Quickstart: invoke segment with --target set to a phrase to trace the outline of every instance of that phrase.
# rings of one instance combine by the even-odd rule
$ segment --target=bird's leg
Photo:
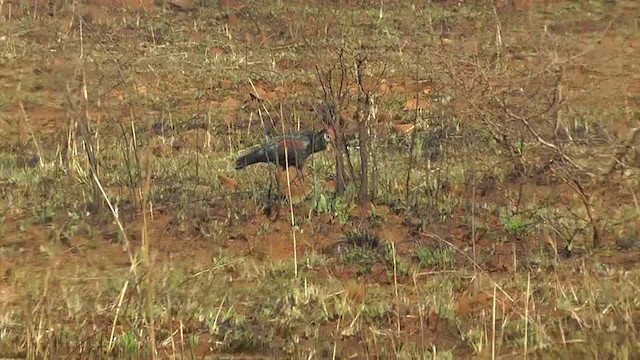
[[[307,174],[306,175],[303,168],[300,168],[296,167],[297,171],[300,176],[302,181],[304,182],[306,180]]]
[[[296,167],[295,166],[296,172],[296,173],[291,182],[292,184],[295,183],[300,175],[299,169]]]
[[[292,183],[296,182],[299,179],[297,178],[301,178],[302,181],[304,181],[305,175],[303,170],[296,166],[295,168],[296,170],[296,174],[293,180],[292,179]]]

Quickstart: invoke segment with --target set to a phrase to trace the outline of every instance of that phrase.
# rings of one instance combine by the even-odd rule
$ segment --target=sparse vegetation
[[[640,38],[637,2],[554,1],[434,2],[284,2],[171,0],[55,2],[0,1],[0,306],[0,358],[144,358],[228,356],[290,358],[631,358],[640,351],[637,328],[640,314],[640,182]],[[302,179],[262,163],[237,173],[233,162],[245,149],[282,133],[331,126],[338,141],[308,159]]]

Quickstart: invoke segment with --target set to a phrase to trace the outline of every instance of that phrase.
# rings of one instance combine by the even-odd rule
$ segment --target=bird
[[[240,170],[245,168],[250,165],[258,163],[271,163],[279,165],[285,170],[289,167],[295,167],[299,173],[302,173],[304,164],[308,157],[318,152],[325,150],[335,136],[333,129],[330,128],[317,131],[309,130],[279,137],[273,141],[264,145],[249,153],[238,158],[235,165],[236,170]],[[285,147],[287,152],[285,162]]]

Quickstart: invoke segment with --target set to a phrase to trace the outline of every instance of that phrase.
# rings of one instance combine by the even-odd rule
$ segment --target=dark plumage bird
[[[328,144],[333,137],[333,130],[324,129],[316,132],[312,131],[306,131],[281,137],[270,143],[266,144],[255,150],[237,159],[236,164],[236,169],[239,170],[256,163],[273,163],[279,165],[285,170],[287,166],[296,167],[300,173],[304,164],[308,157],[317,152],[325,150]],[[285,160],[285,147],[287,150],[288,165]]]

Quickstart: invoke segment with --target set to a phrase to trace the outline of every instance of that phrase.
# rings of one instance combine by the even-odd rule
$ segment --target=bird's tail
[[[251,152],[251,153],[245,155],[238,158],[235,165],[236,170],[244,169],[247,166],[260,162],[261,160],[264,156],[264,152],[261,148],[260,150]]]

